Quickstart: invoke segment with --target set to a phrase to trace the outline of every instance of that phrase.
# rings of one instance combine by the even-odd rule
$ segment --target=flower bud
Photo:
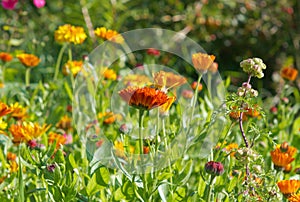
[[[119,129],[120,132],[124,134],[130,133],[129,132],[130,130],[127,124],[122,124]]]
[[[251,89],[252,87],[250,83],[244,82],[242,85],[244,88]]]
[[[209,161],[211,162],[207,162],[205,165],[205,171],[209,174],[218,176],[223,174],[224,172],[224,168],[222,163],[213,161]]]

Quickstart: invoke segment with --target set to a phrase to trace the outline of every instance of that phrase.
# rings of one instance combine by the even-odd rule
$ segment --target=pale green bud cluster
[[[266,69],[266,65],[263,63],[262,59],[258,58],[251,58],[244,60],[241,63],[240,61],[240,65],[243,69],[243,71],[254,77],[261,78],[264,76],[263,69]]]

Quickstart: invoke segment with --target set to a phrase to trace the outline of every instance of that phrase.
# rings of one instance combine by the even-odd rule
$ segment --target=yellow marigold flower
[[[50,125],[47,125],[45,124],[41,126],[37,123],[27,122],[23,122],[22,124],[12,125],[10,126],[9,130],[13,137],[13,143],[18,144],[22,142],[27,142],[40,136],[47,131],[50,127]]]
[[[82,70],[83,66],[83,62],[81,61],[69,61],[63,66],[63,70],[62,70],[64,75],[67,75],[71,73],[74,75],[72,76],[75,76]]]
[[[294,160],[293,156],[286,152],[283,152],[279,149],[281,148],[276,148],[275,150],[270,152],[272,161],[276,167],[280,168],[281,169],[282,169],[293,161],[294,161]]]
[[[15,161],[17,156],[17,155],[11,152],[8,152],[7,155],[7,160],[11,161]]]
[[[195,68],[198,72],[202,73],[206,73],[210,66],[211,66],[215,59],[215,56],[213,55],[209,55],[205,53],[196,53],[192,55],[192,61]]]
[[[10,164],[10,173],[13,173],[18,171],[18,165],[16,161],[11,161]]]
[[[297,78],[298,72],[298,70],[294,68],[290,67],[285,67],[281,69],[280,74],[282,77],[291,81],[293,81]]]
[[[17,102],[15,103],[10,105],[11,115],[11,117],[13,117],[20,120],[26,117],[27,115],[27,108],[26,108],[22,106]]]
[[[182,85],[188,81],[183,77],[179,75],[177,75],[171,72],[159,71],[154,74],[154,84],[157,85],[162,86],[168,88],[177,87],[181,85]]]
[[[4,116],[10,113],[11,113],[12,110],[4,103],[3,104],[0,100],[0,117]]]
[[[112,80],[116,80],[117,79],[117,75],[115,71],[112,69],[108,69],[104,71],[103,75],[105,79]]]
[[[119,90],[119,94],[123,100],[127,102],[130,106],[141,109],[146,110],[150,110],[154,108],[158,107],[166,103],[170,98],[162,91],[153,88],[147,87],[140,88],[134,87],[127,87],[127,88],[120,91]]]
[[[234,149],[238,149],[238,144],[236,143],[232,143],[230,144],[226,146],[225,145],[225,150],[228,151],[230,151]]]
[[[48,136],[48,143],[50,144],[54,144],[52,143],[56,142],[56,148],[57,150],[60,146],[65,144],[66,142],[66,137],[65,137],[62,135],[52,132],[50,132]]]
[[[123,80],[123,83],[127,86],[132,86],[143,87],[143,86],[151,84],[150,79],[148,76],[136,74],[132,74],[125,76]]]
[[[174,102],[176,99],[176,97],[174,96],[170,97],[169,97],[168,101],[164,104],[160,106],[159,110],[160,114],[166,115],[168,112],[171,106]]]
[[[288,198],[289,202],[300,202],[300,194],[293,194]]]
[[[4,62],[8,62],[12,60],[13,58],[14,57],[10,54],[5,52],[0,52],[0,60],[2,60]]]
[[[99,27],[94,30],[95,35],[100,38],[103,39],[108,40],[113,42],[118,43],[120,44],[124,42],[124,39],[117,31],[113,30],[107,29],[104,27]]]
[[[64,24],[66,25],[59,26],[59,28],[55,31],[54,36],[56,41],[60,43],[64,43],[66,42],[68,43],[81,44],[84,42],[87,37],[87,36],[83,28],[78,26],[73,26],[69,24]]]
[[[300,187],[300,181],[298,180],[282,180],[278,182],[277,183],[277,184],[279,188],[281,193],[282,193],[286,196],[288,196],[297,192],[297,191]]]
[[[36,56],[32,54],[24,54],[26,53],[17,55],[17,57],[22,64],[27,67],[33,67],[37,66],[40,62],[40,59]]]
[[[65,115],[66,116],[63,116],[57,124],[56,127],[64,130],[67,130],[73,128],[71,127],[72,121],[72,120],[69,116]]]
[[[98,116],[99,119],[103,119],[103,123],[108,124],[114,123],[116,120],[120,121],[122,120],[122,116],[119,114],[115,114],[112,112],[106,112],[104,113],[99,113]]]
[[[127,159],[125,152],[125,148],[123,142],[119,141],[114,141],[114,147],[116,156],[121,157],[119,158]],[[133,154],[135,149],[134,148],[133,146],[129,146],[129,153],[132,154]]]

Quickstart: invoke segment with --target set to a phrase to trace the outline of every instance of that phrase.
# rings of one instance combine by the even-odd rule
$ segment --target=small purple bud
[[[252,86],[250,86],[252,85],[246,82],[245,81],[242,85],[244,88],[251,89]]]
[[[128,132],[130,131],[129,128],[127,124],[122,124],[119,129],[120,132],[124,134],[130,133]]]
[[[224,168],[222,163],[213,161],[211,161],[205,164],[205,171],[210,174],[213,175],[214,175],[218,176],[223,174],[224,172]]]
[[[50,172],[54,172],[54,170],[56,167],[56,165],[54,164],[49,164],[51,165],[47,165],[47,170]]]

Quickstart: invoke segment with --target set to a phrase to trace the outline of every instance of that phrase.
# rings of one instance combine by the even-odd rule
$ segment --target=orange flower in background
[[[126,76],[125,76],[123,80],[123,83],[127,86],[131,86],[142,87],[146,85],[150,85],[151,84],[150,79],[148,76],[137,74],[131,74]]]
[[[27,67],[33,67],[37,66],[40,62],[40,59],[36,56],[32,54],[28,54],[24,53],[25,54],[21,54],[17,55],[17,57],[22,64]]]
[[[21,124],[14,125],[16,124],[14,124],[10,126],[9,130],[11,134],[13,137],[13,143],[18,144],[22,142],[27,142],[40,136],[47,131],[50,127],[50,125],[47,125],[45,124],[41,126],[37,123],[28,122],[24,122]]]
[[[232,110],[229,114],[229,117],[233,120],[238,120],[240,116],[241,112],[237,110],[237,108],[238,107],[234,106],[233,105]],[[242,118],[243,121],[246,121],[248,119],[245,113],[243,113]]]
[[[115,114],[112,112],[106,112],[104,113],[99,113],[98,116],[99,119],[103,119],[103,123],[108,124],[114,123],[116,120],[120,121],[122,120],[122,116],[119,114]]]
[[[179,75],[177,75],[171,72],[159,71],[154,74],[154,84],[157,85],[169,88],[176,87],[182,85],[188,81],[183,77]]]
[[[56,127],[64,130],[67,130],[72,128],[71,123],[72,125],[72,120],[69,116],[65,115],[65,117],[64,115],[56,125]]]
[[[295,194],[297,195],[293,194],[288,198],[288,201],[291,202],[300,202],[300,194]]]
[[[279,148],[277,147],[275,150],[270,152],[272,161],[276,167],[283,169],[285,167],[293,161],[294,161],[293,155],[295,154],[296,150],[293,149],[293,147],[288,151],[284,152]]]
[[[192,55],[192,61],[195,68],[198,72],[202,73],[206,73],[210,66],[211,66],[215,59],[215,56],[213,55],[209,55],[205,53],[200,53],[200,52]]]
[[[8,62],[12,60],[13,58],[14,57],[10,54],[5,52],[0,52],[0,60],[2,60],[4,62]]]
[[[11,152],[8,152],[7,155],[7,160],[11,161],[15,161],[17,156],[17,155]]]
[[[69,75],[71,72],[73,76],[75,76],[82,70],[83,66],[83,62],[81,61],[69,61],[64,65],[62,70],[64,75]]]
[[[22,106],[17,102],[15,103],[10,105],[11,115],[11,117],[13,117],[20,120],[24,119],[27,115],[27,108],[26,108]]]
[[[94,30],[95,35],[100,38],[103,39],[108,40],[113,42],[118,43],[120,44],[124,42],[124,39],[117,31],[113,30],[107,29],[104,27],[99,27]]]
[[[52,143],[56,142],[56,148],[57,150],[60,146],[65,144],[66,142],[66,137],[62,135],[52,132],[50,132],[48,136],[48,143],[50,144],[54,144]]]
[[[282,77],[291,81],[293,81],[297,78],[298,72],[298,70],[294,68],[290,67],[285,67],[281,69],[280,74]]]
[[[250,117],[254,117],[252,118],[257,117],[261,114],[256,110],[251,108],[247,108],[249,109],[245,109],[248,111],[244,112],[244,114]]]
[[[4,116],[12,112],[12,110],[4,103],[0,101],[0,117]]]
[[[163,91],[157,90],[153,88],[147,87],[140,88],[134,87],[127,87],[127,88],[120,91],[119,90],[119,94],[123,100],[127,102],[129,105],[139,109],[148,110],[158,107],[166,103],[170,98]]]
[[[297,192],[297,191],[300,187],[300,181],[298,180],[282,180],[278,182],[277,183],[277,184],[280,190],[280,192],[287,196],[288,196]]]
[[[59,28],[55,31],[54,36],[56,41],[60,43],[72,43],[76,45],[77,44],[82,44],[85,40],[87,37],[87,36],[83,28],[78,26],[73,26],[69,24],[64,24],[66,25],[59,26]]]
[[[115,71],[112,69],[108,69],[104,71],[103,75],[105,79],[112,80],[116,80],[117,79],[117,75]]]
[[[193,90],[195,90],[197,86],[197,81],[194,81],[191,86]],[[203,88],[203,86],[200,82],[198,86],[198,91],[201,91]]]

